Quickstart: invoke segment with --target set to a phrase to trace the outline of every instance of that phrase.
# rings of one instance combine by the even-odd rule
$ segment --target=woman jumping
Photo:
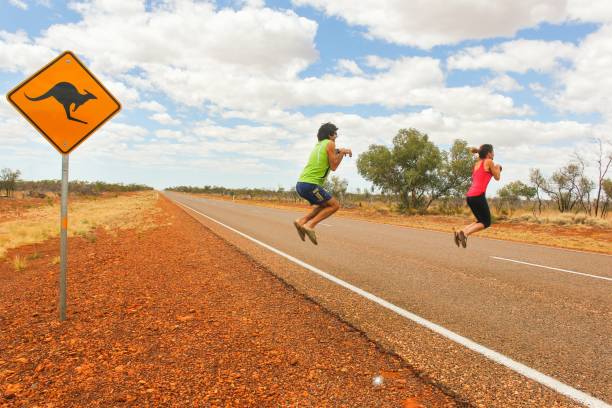
[[[301,218],[294,221],[294,225],[300,237],[304,241],[307,235],[313,244],[317,245],[317,240],[315,230],[316,225],[336,212],[340,207],[339,202],[328,193],[323,187],[330,169],[335,172],[345,155],[352,157],[352,149],[336,148],[335,143],[338,128],[333,123],[325,123],[319,128],[317,136],[318,141],[311,153],[308,161],[296,185],[296,192],[311,204],[315,206],[313,210]]]
[[[493,162],[494,155],[493,146],[490,144],[483,144],[477,149],[472,147],[471,152],[478,155],[479,159],[474,166],[472,176],[472,184],[466,195],[467,203],[477,220],[477,221],[465,227],[458,232],[454,230],[454,241],[456,245],[466,248],[467,244],[467,237],[472,234],[487,228],[491,225],[491,216],[488,204],[485,195],[487,187],[492,177],[499,181],[502,166]]]

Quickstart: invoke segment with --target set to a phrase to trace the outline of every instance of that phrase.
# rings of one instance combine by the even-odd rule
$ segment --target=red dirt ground
[[[12,250],[0,264],[0,406],[56,407],[61,406],[328,406],[426,407],[457,406],[454,400],[423,380],[398,358],[383,351],[361,334],[275,278],[265,269],[231,246],[179,209],[162,198],[158,204],[163,210],[156,215],[160,224],[171,224],[143,231],[120,231],[114,236],[98,230],[95,239],[70,238],[68,281],[68,320],[60,325],[57,314],[57,285],[58,265],[51,260],[58,255],[58,240]],[[25,270],[16,273],[11,261],[18,254],[29,259]],[[372,381],[376,375],[383,375],[384,385],[374,387]]]
[[[6,221],[18,218],[25,212],[31,209],[43,206],[48,205],[48,201],[46,199],[36,198],[14,198],[0,197],[0,222]]]

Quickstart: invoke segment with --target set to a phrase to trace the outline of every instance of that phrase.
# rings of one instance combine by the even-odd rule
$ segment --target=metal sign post
[[[59,313],[60,321],[66,321],[67,253],[67,236],[68,174],[69,154],[121,109],[121,104],[114,97],[71,51],[66,51],[8,93],[7,99],[59,152],[62,156],[61,215],[60,240]]]
[[[60,321],[66,320],[66,298],[67,276],[67,227],[68,221],[67,217],[68,205],[68,178],[69,154],[62,154],[62,174],[61,197],[61,206],[60,249],[60,266],[59,287],[60,291],[59,296],[59,313]]]

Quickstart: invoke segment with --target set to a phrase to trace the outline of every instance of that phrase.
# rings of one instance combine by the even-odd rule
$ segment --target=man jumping
[[[308,161],[296,185],[297,193],[315,207],[312,211],[301,218],[294,221],[294,225],[300,237],[304,242],[306,234],[314,245],[318,244],[314,228],[320,222],[334,214],[340,207],[339,202],[328,193],[323,187],[330,169],[335,172],[345,155],[352,157],[352,149],[336,148],[335,143],[338,128],[334,124],[327,122],[319,128],[317,136],[318,141],[311,153]]]

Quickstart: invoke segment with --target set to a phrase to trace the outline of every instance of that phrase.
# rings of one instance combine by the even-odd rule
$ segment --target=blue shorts
[[[303,182],[298,182],[296,185],[296,192],[303,198],[307,200],[310,204],[315,205],[321,205],[329,200],[333,197],[321,186],[315,184]]]

